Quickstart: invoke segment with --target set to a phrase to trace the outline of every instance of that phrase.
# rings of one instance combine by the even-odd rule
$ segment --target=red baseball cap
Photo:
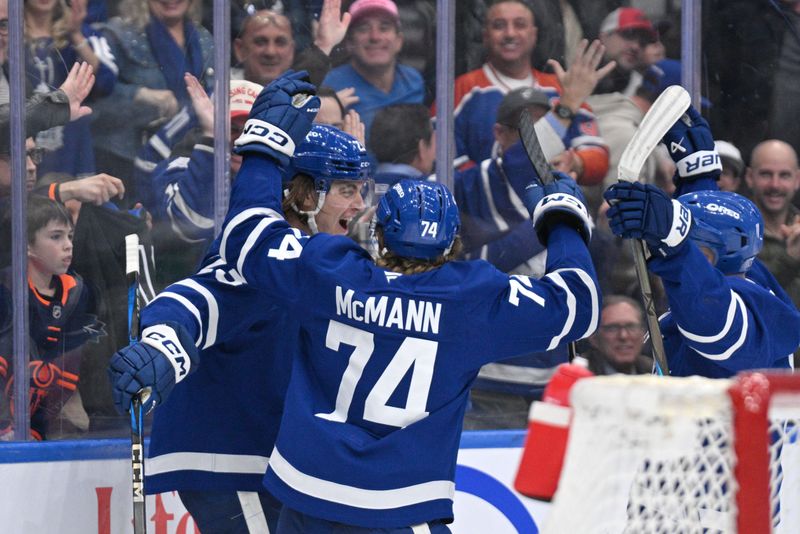
[[[258,96],[263,88],[262,86],[256,83],[244,80],[231,80],[229,96],[230,100],[230,113],[231,119],[248,116],[252,106],[255,100]]]
[[[399,13],[396,4],[391,0],[356,0],[350,7],[348,11],[351,15],[351,25],[356,23],[359,19],[369,14],[377,14],[382,13],[390,16],[396,23],[399,22]]]
[[[640,9],[627,7],[616,9],[609,14],[603,21],[600,28],[600,33],[608,33],[617,31],[634,30],[642,30],[650,34],[654,37],[657,35],[655,29],[651,22]]]

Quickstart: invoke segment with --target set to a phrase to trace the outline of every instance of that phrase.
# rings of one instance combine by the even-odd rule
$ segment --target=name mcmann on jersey
[[[373,324],[383,327],[426,333],[438,334],[441,314],[441,303],[385,296],[378,297],[370,296],[364,301],[354,298],[355,292],[351,289],[344,291],[340,286],[336,286],[336,314],[366,324]]]

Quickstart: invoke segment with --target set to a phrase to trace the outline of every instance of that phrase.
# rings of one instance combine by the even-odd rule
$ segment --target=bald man
[[[764,245],[759,257],[790,296],[796,306],[800,307],[800,211],[792,203],[792,199],[800,188],[800,171],[796,152],[788,143],[773,139],[761,142],[752,151],[749,166],[745,175],[745,180],[752,193],[752,198],[763,215],[765,228]]]

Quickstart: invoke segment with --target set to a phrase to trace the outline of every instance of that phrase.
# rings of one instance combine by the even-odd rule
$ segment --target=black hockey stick
[[[549,184],[554,180],[552,167],[547,160],[543,152],[536,133],[533,119],[528,109],[523,109],[520,118],[520,136],[528,157],[537,173],[544,184]],[[573,341],[568,344],[568,358],[571,363],[577,355],[576,342]]]
[[[637,181],[642,167],[652,151],[671,127],[687,110],[691,102],[688,92],[680,86],[671,86],[664,90],[645,115],[636,131],[623,152],[618,167],[618,181]],[[669,375],[668,365],[646,265],[646,247],[642,240],[632,240],[632,245],[635,267],[639,280],[653,354],[658,374]]]
[[[131,420],[131,445],[132,479],[133,523],[134,534],[146,534],[146,520],[144,485],[144,451],[142,399],[143,392],[133,397],[130,408]],[[126,277],[128,285],[128,319],[129,341],[133,343],[139,339],[139,318],[140,304],[138,295],[139,291],[139,240],[136,234],[125,235],[126,269]]]

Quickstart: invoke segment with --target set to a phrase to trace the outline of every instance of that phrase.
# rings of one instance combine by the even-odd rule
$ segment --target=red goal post
[[[571,394],[573,413],[564,467],[543,533],[680,533],[709,532],[751,534],[800,532],[800,482],[800,374],[752,371],[731,379],[680,378],[618,375],[585,379],[576,383]]]

